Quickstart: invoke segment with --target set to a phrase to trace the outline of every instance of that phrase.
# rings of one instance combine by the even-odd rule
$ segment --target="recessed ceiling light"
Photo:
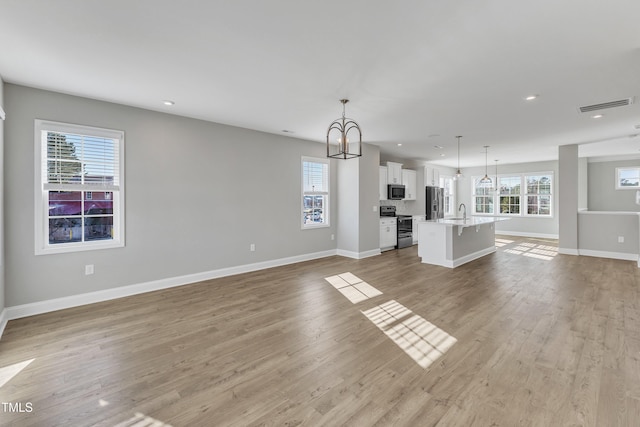
[[[592,115],[591,118],[596,119],[598,119],[604,117],[604,115],[602,114],[594,114],[596,115]]]
[[[292,134],[296,132],[290,130],[284,129],[281,131],[284,133],[292,133]]]
[[[164,100],[163,103],[164,105],[168,106],[172,106],[176,103],[174,101],[168,100]]]
[[[402,143],[398,143],[397,146],[400,147],[402,146]]]
[[[445,157],[445,154],[443,153],[440,154],[441,157]]]
[[[536,94],[532,95],[530,95],[526,97],[525,98],[526,101],[532,101],[538,98],[540,96]]]
[[[445,147],[438,145],[434,145],[434,148],[437,149],[442,149]]]

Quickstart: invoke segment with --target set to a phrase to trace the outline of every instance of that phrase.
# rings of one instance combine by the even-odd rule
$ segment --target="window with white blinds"
[[[46,159],[47,181],[44,187],[50,189],[77,188],[81,186],[85,189],[100,187],[106,189],[117,190],[120,182],[119,175],[119,139],[50,131],[46,131],[42,136],[46,141]]]
[[[325,159],[312,158],[302,157],[302,228],[308,228],[325,226],[329,226],[329,161]]]
[[[124,246],[124,190],[123,186],[124,156],[124,132],[56,122],[35,120],[36,166],[36,254],[56,253]]]

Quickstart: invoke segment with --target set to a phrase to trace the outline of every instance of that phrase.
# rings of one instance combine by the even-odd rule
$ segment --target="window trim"
[[[34,232],[35,254],[40,255],[65,253],[123,247],[125,246],[125,165],[124,161],[125,141],[125,136],[123,131],[39,119],[35,119],[34,124]],[[113,191],[114,203],[113,224],[114,236],[112,240],[96,240],[77,242],[50,244],[48,240],[48,207],[47,192],[43,178],[44,166],[43,155],[46,156],[47,146],[43,142],[42,131],[50,131],[64,133],[73,133],[81,135],[88,135],[118,140],[118,151],[119,183],[117,191],[111,188],[102,191]],[[102,187],[97,187],[91,191],[100,191]],[[84,188],[73,191],[89,191]]]
[[[443,190],[443,197],[445,201],[447,197],[449,197],[450,203],[450,211],[451,212],[447,213],[447,207],[445,203],[443,203],[445,217],[448,216],[455,216],[456,212],[456,185],[455,180],[453,176],[445,175],[439,175],[439,185]],[[450,181],[449,187],[448,187],[450,191],[448,195],[446,193],[446,188],[445,181]]]
[[[620,185],[620,171],[623,170],[634,170],[638,171],[639,176],[640,174],[640,167],[636,166],[628,166],[626,167],[616,167],[615,170],[615,189],[618,190],[636,190],[640,189],[640,180],[638,184],[639,185],[628,186],[624,186]]]
[[[475,199],[476,195],[475,182],[482,176],[471,176],[471,193],[473,209],[472,216],[487,216],[513,218],[541,218],[550,219],[555,217],[554,206],[554,195],[555,175],[553,171],[543,171],[541,172],[533,172],[505,173],[497,175],[498,180],[504,177],[520,177],[520,192],[517,194],[505,194],[502,196],[518,196],[520,200],[519,205],[519,213],[500,213],[500,199],[501,195],[497,189],[494,189],[494,192],[488,196],[478,195],[478,197],[490,197],[493,202],[494,213],[475,212]],[[527,177],[531,176],[549,176],[551,179],[551,189],[549,194],[531,194],[527,192]],[[529,214],[527,209],[528,205],[528,196],[534,196],[548,195],[550,199],[550,215],[538,214]]]
[[[300,208],[300,213],[301,229],[305,230],[330,227],[330,200],[331,178],[330,179],[331,171],[331,162],[326,158],[320,158],[305,156],[301,156],[300,169],[301,173],[300,178],[301,187]],[[327,191],[323,192],[305,192],[304,185],[304,162],[321,163],[327,165]],[[321,195],[325,197],[325,206],[323,207],[325,216],[325,222],[318,224],[305,224],[304,219],[304,199],[305,195]]]
[[[521,209],[523,213],[523,217],[540,218],[554,218],[554,188],[555,178],[553,172],[545,171],[547,172],[533,173],[527,173],[523,174],[523,183],[522,187],[523,191]],[[528,190],[527,178],[531,176],[550,176],[551,178],[550,192],[548,194],[542,193],[529,193]],[[539,197],[544,196],[549,196],[549,214],[529,214],[528,211],[529,204],[527,199],[531,196]]]

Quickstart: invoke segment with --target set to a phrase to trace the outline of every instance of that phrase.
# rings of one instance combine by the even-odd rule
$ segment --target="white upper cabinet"
[[[432,167],[425,167],[424,170],[424,182],[425,186],[433,186],[438,187],[440,186],[439,179],[439,171],[436,169]]]
[[[406,169],[402,169],[402,182],[405,186],[405,200],[416,200],[417,180],[417,172],[414,170]]]
[[[402,184],[402,164],[393,162],[387,162],[387,183],[390,184],[398,184],[398,185]]]
[[[379,200],[387,200],[387,179],[388,171],[386,166],[379,166]]]

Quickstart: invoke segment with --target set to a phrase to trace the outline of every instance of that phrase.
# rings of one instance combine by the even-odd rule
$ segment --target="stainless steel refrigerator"
[[[426,212],[425,219],[427,220],[443,218],[444,216],[444,189],[439,187],[426,186]]]

